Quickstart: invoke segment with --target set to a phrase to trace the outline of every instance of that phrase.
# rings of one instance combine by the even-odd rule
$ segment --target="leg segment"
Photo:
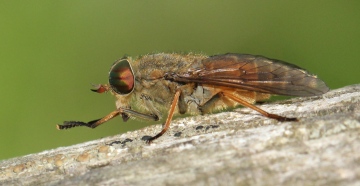
[[[233,100],[244,106],[248,107],[252,109],[269,118],[275,119],[279,121],[298,121],[298,119],[296,118],[289,118],[281,116],[274,114],[269,113],[261,109],[250,103],[246,102],[246,101],[239,98],[235,96],[230,93],[225,92],[221,92],[221,94],[227,97],[228,97]]]
[[[95,128],[100,125],[117,116],[121,114],[125,122],[128,118],[128,115],[135,117],[151,120],[157,121],[159,118],[158,116],[150,114],[144,114],[130,109],[120,108],[110,113],[104,117],[100,119],[93,120],[87,123],[79,121],[66,121],[61,125],[57,124],[59,125],[56,126],[58,130],[60,130],[67,129],[79,126],[83,126],[91,128]]]
[[[147,140],[148,145],[149,144],[154,140],[162,136],[168,129],[170,125],[170,123],[172,119],[175,109],[179,100],[180,94],[181,94],[181,90],[178,89],[176,92],[171,105],[165,124],[162,130],[156,135]]]

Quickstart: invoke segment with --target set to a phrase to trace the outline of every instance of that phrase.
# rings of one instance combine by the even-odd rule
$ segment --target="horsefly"
[[[267,112],[252,104],[258,101],[267,100],[271,94],[294,96],[316,96],[326,93],[329,89],[324,82],[300,67],[278,60],[255,55],[230,53],[221,55],[210,56],[190,54],[185,55],[173,53],[160,53],[141,56],[135,59],[125,57],[116,61],[110,68],[108,84],[97,85],[92,91],[99,93],[110,92],[116,97],[116,110],[101,118],[89,122],[71,121],[66,121],[61,125],[56,125],[59,130],[82,126],[94,128],[117,116],[121,115],[123,122],[127,121],[130,117],[156,121],[166,118],[163,128],[159,133],[147,140],[148,143],[162,136],[168,129],[174,114],[205,114],[240,105],[248,107],[267,117],[281,121],[297,121],[297,118],[285,117]]]

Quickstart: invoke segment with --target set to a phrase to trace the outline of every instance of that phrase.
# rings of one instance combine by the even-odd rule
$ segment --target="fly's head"
[[[129,101],[130,95],[133,91],[135,86],[135,78],[133,70],[131,66],[128,58],[123,58],[116,61],[115,62],[111,67],[109,73],[109,79],[108,84],[94,85],[94,89],[91,90],[98,93],[102,93],[110,91],[117,99],[116,106],[117,104],[117,108],[129,108]]]

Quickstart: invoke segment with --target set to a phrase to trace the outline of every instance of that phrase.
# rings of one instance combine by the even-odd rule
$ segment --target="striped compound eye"
[[[117,61],[116,61],[112,67],[111,68],[109,74],[109,83],[112,90],[118,94],[124,95],[128,94],[132,92],[134,88],[135,80],[134,74],[130,65],[129,61],[126,59],[121,59]]]

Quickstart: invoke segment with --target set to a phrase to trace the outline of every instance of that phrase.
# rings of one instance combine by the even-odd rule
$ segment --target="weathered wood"
[[[290,185],[360,185],[360,85],[353,85],[329,92],[319,97],[297,98],[259,106],[268,112],[299,118],[301,122],[285,122],[281,123],[261,116],[257,113],[246,108],[211,115],[190,117],[174,120],[169,131],[162,137],[149,146],[141,138],[146,135],[152,135],[161,130],[161,125],[155,125],[139,130],[71,146],[59,148],[25,156],[11,159],[0,162],[0,183],[4,185],[127,185],[135,184],[148,185],[184,184],[200,185],[246,185],[250,184],[259,185],[277,185],[281,184]]]

